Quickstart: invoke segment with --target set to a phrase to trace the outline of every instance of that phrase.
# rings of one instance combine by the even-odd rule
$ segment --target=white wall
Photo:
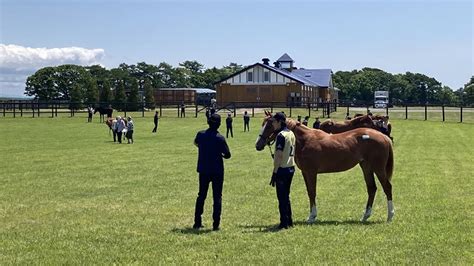
[[[283,85],[287,83],[293,83],[296,82],[280,74],[265,68],[258,65],[245,71],[222,82],[223,83],[236,85],[253,84],[276,84]],[[247,82],[247,76],[249,72],[253,73],[253,82]],[[264,72],[270,72],[270,81],[264,81]]]

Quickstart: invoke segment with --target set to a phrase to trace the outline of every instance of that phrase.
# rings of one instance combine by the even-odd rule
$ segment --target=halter
[[[277,138],[273,139],[273,141],[266,142],[268,143],[266,144],[269,148],[270,154],[273,160],[274,156],[274,154],[272,150],[272,145],[275,143],[276,139]],[[258,137],[263,138],[263,135],[261,134],[258,135],[260,136]],[[273,133],[267,138],[269,138],[275,133]]]

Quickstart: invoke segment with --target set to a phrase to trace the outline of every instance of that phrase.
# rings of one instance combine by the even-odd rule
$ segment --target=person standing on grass
[[[122,135],[123,131],[125,128],[125,123],[121,117],[119,116],[117,117],[116,128],[116,132],[119,145],[120,144],[122,143]]]
[[[281,113],[276,113],[273,117],[275,121],[274,122],[276,127],[281,128],[276,138],[273,173],[271,178],[270,185],[276,186],[276,191],[279,204],[280,219],[280,223],[276,229],[286,229],[293,226],[291,206],[290,198],[289,197],[292,180],[295,170],[294,154],[296,141],[294,133],[286,127],[286,116]]]
[[[315,122],[313,124],[313,129],[320,129],[320,125],[321,123],[318,116],[317,118],[316,116]]]
[[[180,106],[180,111],[181,109],[180,116],[181,117],[185,117],[185,109],[186,107],[183,101]]]
[[[232,126],[233,120],[231,116],[231,113],[228,113],[228,115],[226,119],[226,138],[228,138],[229,134],[229,130],[232,138],[233,138],[233,128]]]
[[[92,122],[92,118],[94,110],[92,107],[93,106],[88,106],[87,110],[88,112],[88,123]]]
[[[247,112],[246,110],[244,113],[243,120],[244,118],[244,132],[247,131],[249,131],[249,127],[250,117]]]
[[[154,120],[154,127],[152,131],[152,133],[156,133],[157,131],[158,124],[159,120],[158,111],[155,111]]]
[[[114,143],[116,142],[117,134],[117,126],[118,118],[120,117],[116,117],[116,119],[112,120],[112,126],[111,126],[113,137]]]
[[[133,144],[134,142],[133,138],[134,128],[134,123],[131,116],[128,116],[127,121],[127,131],[126,136],[128,144]]]
[[[195,138],[194,143],[198,148],[198,156],[197,171],[199,174],[199,192],[196,201],[193,229],[199,229],[203,227],[201,215],[202,216],[204,209],[204,205],[210,183],[212,182],[213,198],[213,230],[215,231],[219,230],[222,205],[222,193],[224,178],[224,166],[222,158],[227,159],[231,157],[230,151],[225,139],[218,131],[218,129],[221,123],[221,117],[217,114],[212,114],[208,120],[209,127],[207,130],[199,131]]]
[[[308,126],[309,116],[305,116],[305,117],[302,123],[303,125]]]

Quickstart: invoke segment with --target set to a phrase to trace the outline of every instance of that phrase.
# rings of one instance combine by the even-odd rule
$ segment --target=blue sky
[[[334,71],[376,67],[392,73],[417,72],[431,76],[453,89],[459,89],[473,74],[473,2],[468,0],[450,1],[321,1],[197,1],[133,1],[85,0],[41,1],[1,0],[0,38],[0,95],[22,95],[25,77],[41,67],[65,63],[88,64],[99,63],[109,68],[117,66],[121,63],[134,64],[141,61],[153,64],[166,62],[175,66],[186,60],[196,60],[208,67],[228,65],[231,61],[248,66],[266,56],[273,61],[286,52],[295,60],[297,67],[314,68],[330,68]]]

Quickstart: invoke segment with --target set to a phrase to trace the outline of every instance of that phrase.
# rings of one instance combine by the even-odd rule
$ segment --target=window
[[[269,82],[270,80],[270,72],[266,71],[265,73],[264,71],[264,82]]]
[[[247,88],[247,93],[257,93],[257,89],[255,88]]]
[[[253,72],[247,72],[247,82],[253,82]]]

